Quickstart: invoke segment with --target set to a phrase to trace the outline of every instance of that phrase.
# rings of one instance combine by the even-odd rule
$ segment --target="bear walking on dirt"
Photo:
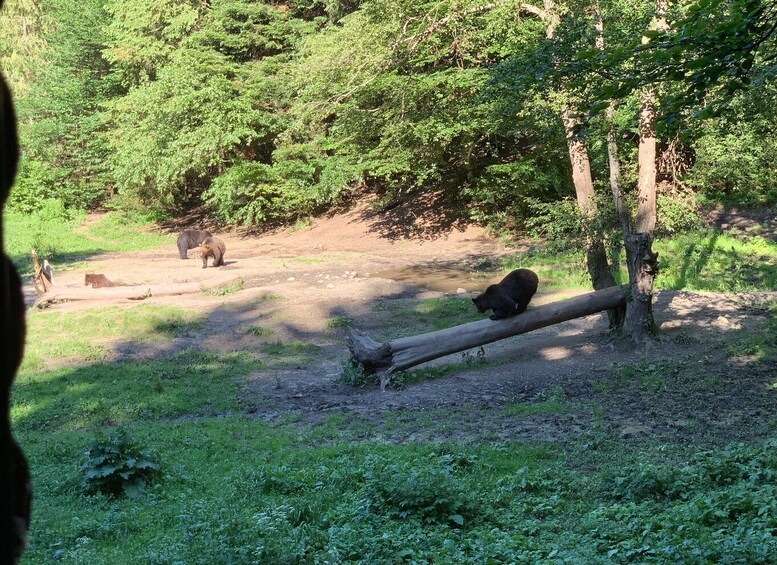
[[[207,268],[207,263],[208,257],[213,257],[213,267],[219,267],[224,265],[224,256],[226,249],[224,242],[220,239],[215,237],[208,237],[199,245],[199,252],[203,262],[203,268]]]
[[[483,313],[491,308],[494,313],[490,316],[490,320],[497,320],[523,313],[526,309],[532,297],[536,292],[538,285],[538,275],[532,271],[527,269],[517,269],[508,274],[501,282],[491,285],[480,295],[472,299],[479,312]]]
[[[178,237],[177,242],[179,253],[181,259],[188,259],[188,250],[198,247],[205,240],[210,237],[212,237],[210,232],[206,230],[191,230],[187,229],[182,231]]]

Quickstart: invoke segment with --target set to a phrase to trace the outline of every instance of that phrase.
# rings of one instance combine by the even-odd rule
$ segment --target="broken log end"
[[[390,367],[392,364],[392,353],[389,343],[379,343],[374,340],[366,333],[349,326],[347,340],[352,359],[359,363],[366,371],[373,372]],[[385,387],[384,377],[381,377],[381,389]]]

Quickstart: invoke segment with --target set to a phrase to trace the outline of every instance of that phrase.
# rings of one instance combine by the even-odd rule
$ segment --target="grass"
[[[85,214],[80,212],[66,213],[62,210],[44,210],[38,213],[26,214],[10,210],[5,211],[3,220],[6,251],[21,272],[25,273],[31,270],[30,250],[35,247],[40,258],[59,263],[71,263],[92,255],[112,251],[139,251],[168,245],[175,250],[175,235],[163,234],[151,229],[151,222],[144,218],[114,211],[104,215],[95,223],[88,226],[84,225]]]
[[[437,298],[424,299],[409,307],[398,307],[388,302],[378,302],[373,307],[373,311],[385,317],[386,339],[409,335],[408,332],[421,333],[434,331],[482,319],[486,316],[477,312],[470,299],[456,296],[444,296]]]
[[[11,413],[15,428],[20,431],[35,430],[61,431],[66,430],[93,429],[142,420],[225,413],[238,410],[238,375],[244,375],[262,364],[245,354],[220,355],[190,351],[177,354],[165,359],[139,362],[97,363],[42,372],[21,372],[14,386],[14,402]]]
[[[259,337],[267,337],[275,335],[275,331],[270,328],[266,328],[259,326],[250,326],[246,331],[250,334]]]
[[[681,234],[668,238],[658,238],[654,243],[653,249],[659,253],[660,272],[655,282],[656,290],[685,290],[725,292],[771,290],[777,288],[777,244],[760,237],[750,237],[744,240],[725,235],[718,231],[706,230],[694,233]],[[590,289],[590,280],[586,270],[584,257],[581,252],[553,252],[533,251],[516,256],[504,258],[501,263],[502,270],[508,271],[518,268],[530,268],[539,274],[541,288]],[[622,254],[618,257],[620,266],[615,281],[621,284],[629,281]]]
[[[266,423],[244,413],[240,390],[248,373],[269,370],[273,364],[316,360],[317,346],[294,340],[265,345],[256,355],[187,351],[148,361],[94,363],[82,358],[79,365],[50,371],[24,369],[13,390],[12,426],[32,465],[35,496],[31,543],[23,562],[124,563],[391,563],[556,562],[585,563],[672,562],[767,562],[775,550],[777,443],[769,441],[706,451],[682,445],[624,444],[593,428],[566,443],[484,440],[487,429],[452,441],[391,442],[392,430],[412,436],[429,429],[452,435],[456,421],[474,417],[466,407],[421,411],[391,411],[378,418],[328,412],[318,424],[309,424],[297,413]],[[139,499],[87,495],[80,486],[87,443],[119,426],[130,431],[139,447],[152,453],[162,469]],[[59,316],[44,311],[31,317],[34,332],[53,324],[66,340],[85,330],[94,339],[138,325],[164,328],[156,340],[192,322],[181,311],[137,307]],[[648,391],[683,368],[669,364],[612,367],[613,385]],[[501,409],[506,416],[562,415],[575,408],[557,389],[530,402]],[[457,317],[457,308],[429,302],[424,311],[445,311]],[[165,326],[154,319],[162,314],[178,320]],[[763,337],[770,344],[775,330],[770,328]]]
[[[270,367],[279,367],[299,365],[306,365],[314,362],[316,354],[320,352],[320,347],[314,344],[295,340],[284,342],[279,339],[272,343],[263,344],[260,349],[262,353],[266,356],[266,361]]]
[[[326,328],[335,329],[344,328],[354,324],[355,320],[353,318],[345,316],[336,316],[326,320],[325,324]]]
[[[110,341],[130,340],[134,342],[145,343],[186,335],[198,331],[202,325],[202,318],[194,313],[175,307],[152,306],[141,304],[130,308],[120,307],[95,308],[72,312],[29,311],[27,318],[27,337],[22,371],[42,369],[47,360],[55,360],[59,363],[82,361],[94,362],[104,359],[108,352],[105,344]]]
[[[317,362],[323,351],[315,344],[297,341],[267,343],[250,352],[223,354],[192,349],[178,353],[168,339],[200,333],[202,318],[185,310],[140,304],[70,313],[32,312],[29,317],[27,357],[13,389],[12,426],[31,463],[35,496],[31,539],[23,563],[462,563],[766,563],[777,553],[777,485],[777,441],[765,440],[708,451],[687,443],[628,443],[608,436],[604,425],[595,426],[564,442],[503,441],[506,417],[566,414],[578,408],[560,390],[483,414],[466,405],[425,410],[391,410],[360,416],[351,412],[319,412],[320,422],[310,423],[309,414],[291,410],[268,422],[248,413],[253,406],[269,406],[277,413],[277,396],[242,391],[249,374]],[[122,426],[161,463],[161,472],[138,499],[85,494],[80,486],[88,441]],[[704,368],[668,362],[608,366],[598,386],[601,394],[657,393],[697,379],[698,386],[729,386],[713,374],[695,379]],[[735,261],[773,261],[772,244],[736,248],[729,255],[725,238],[708,239],[690,239],[661,254],[668,281],[674,258],[688,258],[683,285],[710,284],[710,273]],[[377,308],[392,331],[421,333],[482,318],[467,299],[446,296],[403,308]],[[727,345],[725,354],[757,358],[756,371],[775,364],[777,326],[773,315],[759,335],[742,334]],[[108,362],[108,342],[155,343],[155,359]],[[534,259],[559,286],[575,280],[572,255]],[[428,380],[460,369],[437,366],[404,374],[403,379]],[[770,285],[768,269],[757,267],[736,285]],[[82,239],[62,240],[62,256],[77,255]],[[66,360],[68,366],[45,370],[46,359]],[[119,227],[106,224],[105,231],[87,232],[104,238]],[[343,327],[346,317],[331,317],[328,328]],[[472,434],[456,435],[460,421],[467,421]],[[445,434],[456,441],[416,439]],[[258,326],[245,330],[264,337],[265,329]],[[703,262],[695,250],[709,250]]]
[[[388,563],[406,561],[438,563],[533,562],[605,563],[648,562],[767,562],[777,547],[772,531],[775,518],[773,474],[777,468],[774,443],[694,454],[691,466],[667,454],[629,451],[605,441],[594,450],[567,454],[548,443],[516,443],[484,445],[435,442],[401,445],[350,440],[350,433],[325,446],[304,443],[335,435],[346,423],[341,419],[329,419],[322,430],[267,425],[238,415],[182,420],[137,420],[128,426],[139,444],[158,454],[162,475],[141,499],[110,499],[101,495],[87,496],[80,491],[78,464],[92,430],[23,432],[22,440],[33,464],[36,496],[32,541],[25,562],[134,563],[287,563],[320,562]],[[569,466],[572,457],[580,466]]]
[[[224,283],[214,289],[202,291],[202,294],[213,296],[225,296],[237,293],[243,290],[245,282],[243,278],[240,277],[234,280]]]

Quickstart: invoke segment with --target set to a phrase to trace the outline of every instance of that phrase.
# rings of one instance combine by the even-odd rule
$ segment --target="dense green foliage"
[[[203,201],[220,222],[250,224],[290,221],[330,206],[356,190],[376,195],[385,206],[422,191],[440,196],[439,206],[454,207],[493,227],[522,227],[541,210],[564,210],[560,200],[573,194],[560,107],[594,113],[583,125],[598,188],[606,194],[605,119],[598,113],[612,96],[621,101],[614,117],[625,185],[634,184],[637,89],[648,82],[663,84],[665,139],[660,178],[708,200],[772,206],[777,200],[773,171],[777,122],[770,58],[774,53],[774,10],[760,1],[722,0],[674,4],[668,16],[671,31],[663,35],[647,31],[654,3],[640,0],[602,1],[604,55],[595,47],[594,14],[574,1],[558,2],[559,23],[553,40],[546,40],[547,17],[519,2],[315,1],[291,4],[237,0],[155,2],[150,0],[9,0],[3,13],[0,64],[17,92],[24,156],[11,206],[26,213],[42,206],[44,199],[56,198],[70,210],[93,207],[113,195],[119,208],[143,207],[173,215],[180,209]],[[696,120],[700,102],[715,100],[713,120]],[[667,202],[683,191],[663,191]],[[652,39],[648,46],[640,45],[644,34]]]
[[[109,439],[91,439],[88,445],[87,458],[81,468],[83,473],[82,486],[87,493],[94,494],[98,492],[111,496],[123,496],[136,497],[144,493],[147,482],[153,479],[160,466],[153,455],[139,448],[128,431],[120,428],[109,434]]]

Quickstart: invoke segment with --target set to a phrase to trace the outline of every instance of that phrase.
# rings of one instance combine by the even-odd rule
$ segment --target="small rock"
[[[463,288],[460,287],[456,289],[456,293],[459,294],[466,294],[467,292],[467,290]]]
[[[289,281],[294,281],[297,279],[294,277],[290,277],[286,280]]]
[[[326,288],[334,288],[334,285],[330,283],[328,284],[327,284]]]

